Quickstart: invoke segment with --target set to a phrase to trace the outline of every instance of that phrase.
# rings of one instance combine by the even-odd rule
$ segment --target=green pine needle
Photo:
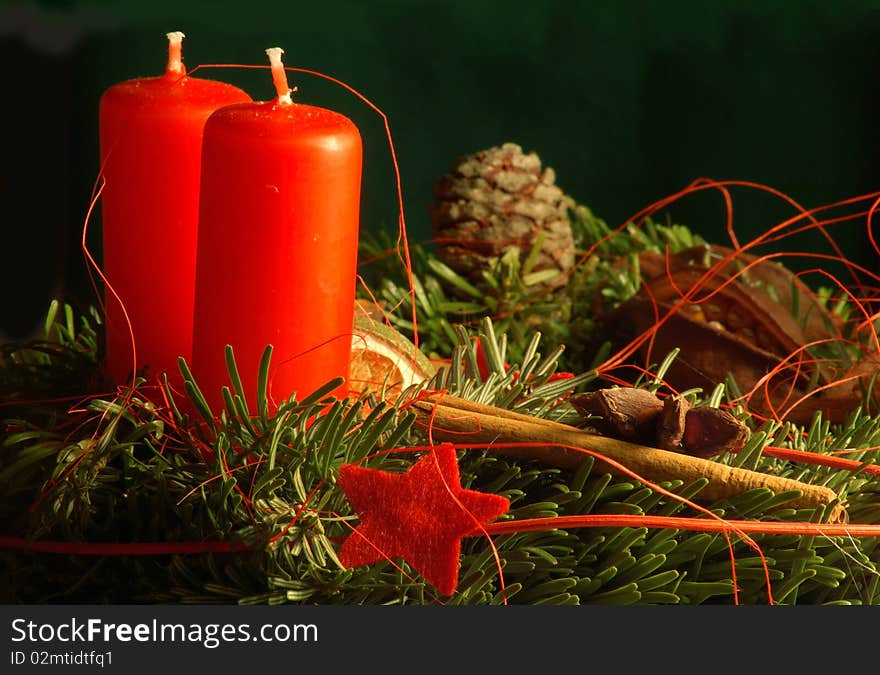
[[[5,602],[155,602],[269,604],[728,604],[734,600],[729,545],[723,535],[640,528],[590,528],[509,534],[493,538],[496,554],[482,536],[464,540],[458,591],[443,599],[403,561],[395,560],[344,570],[337,558],[338,544],[358,521],[336,480],[340,466],[348,462],[388,471],[405,471],[415,459],[414,452],[385,452],[423,445],[428,441],[405,408],[367,396],[357,401],[331,397],[339,382],[330,382],[302,399],[290,398],[270,412],[266,390],[270,348],[260,363],[257,392],[246,392],[231,349],[225,351],[230,378],[222,411],[210,411],[186,362],[180,361],[187,398],[178,400],[166,385],[171,407],[160,410],[136,387],[124,397],[85,396],[89,382],[100,382],[96,319],[53,304],[44,341],[4,347],[0,355],[0,389],[8,395],[0,436],[0,518],[6,537],[73,542],[239,542],[251,548],[242,552],[163,556],[77,556],[3,550],[0,582]],[[528,310],[527,284],[517,281],[519,260],[511,255],[492,271],[499,291],[490,303],[471,296],[460,316],[447,311],[449,277],[425,259],[417,300],[425,343],[452,359],[423,388],[443,389],[462,397],[531,415],[576,424],[581,421],[564,397],[595,382],[591,368],[577,369],[575,378],[555,378],[571,351],[560,338],[570,328],[560,316]],[[488,451],[462,448],[459,468],[464,487],[507,496],[512,506],[505,519],[597,514],[693,515],[687,507],[634,481],[615,478],[587,462],[576,472],[495,456]],[[823,454],[843,449],[857,449],[851,457],[866,464],[880,462],[880,419],[857,409],[845,424],[834,426],[817,417],[810,428],[757,422],[740,412],[754,433],[744,451],[718,460],[833,488],[846,498],[851,522],[879,522],[880,479],[867,473],[788,463],[762,454],[767,444]],[[880,551],[877,538],[754,536],[767,561],[774,600],[784,604],[880,604]],[[821,522],[824,511],[785,508],[785,496],[754,490],[706,506],[721,517]],[[761,605],[769,600],[764,570],[753,548],[733,538],[740,603]],[[606,245],[622,255],[646,244],[687,246],[694,241],[682,228],[654,225]],[[401,305],[395,324],[405,329],[408,296],[389,274],[381,296]],[[663,483],[681,497],[698,499],[706,481]],[[50,403],[54,392],[70,390],[79,376],[78,405]],[[497,321],[484,312],[493,304],[527,312]],[[687,394],[695,404],[718,405],[726,387],[702,397],[699,391]],[[583,228],[597,241],[608,228],[590,217]],[[481,376],[477,347],[484,353],[489,371]],[[257,411],[244,404],[253,393]],[[618,291],[629,292],[625,278]]]

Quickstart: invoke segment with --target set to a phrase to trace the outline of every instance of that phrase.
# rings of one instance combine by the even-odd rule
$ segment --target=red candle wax
[[[356,277],[362,149],[361,137],[353,122],[337,112],[292,102],[278,48],[269,52],[278,98],[272,101],[240,104],[220,109],[210,116],[204,132],[192,367],[196,379],[215,415],[222,409],[222,387],[229,384],[224,346],[232,345],[250,409],[254,410],[260,357],[268,344],[274,347],[269,374],[269,394],[273,407],[295,393],[301,399],[336,376],[348,377]]]
[[[252,100],[245,91],[225,83],[188,77],[180,59],[182,33],[169,33],[169,62],[164,76],[129,80],[110,87],[101,98],[99,109],[100,153],[105,184],[102,194],[103,236],[103,271],[118,300],[108,288],[105,292],[106,318],[106,372],[111,380],[120,385],[130,380],[133,367],[151,377],[165,370],[173,380],[177,375],[177,356],[190,357],[191,349],[202,131],[208,116],[220,106]],[[136,352],[136,359],[126,314],[131,322]]]

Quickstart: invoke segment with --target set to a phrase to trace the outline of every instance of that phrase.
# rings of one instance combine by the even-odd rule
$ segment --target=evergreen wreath
[[[358,518],[337,482],[343,464],[401,473],[412,466],[429,439],[403,401],[416,390],[437,390],[535,417],[577,424],[582,421],[565,397],[599,385],[593,367],[605,350],[595,321],[578,304],[598,294],[623,301],[639,287],[638,267],[618,267],[598,257],[575,275],[565,296],[546,296],[543,276],[530,277],[532,256],[506,250],[485,273],[480,290],[425,249],[415,250],[414,294],[406,287],[407,272],[392,255],[377,263],[378,299],[394,309],[389,318],[403,333],[413,330],[411,298],[415,297],[422,351],[447,359],[432,378],[389,400],[381,389],[352,400],[328,398],[339,382],[332,382],[302,399],[290,398],[271,413],[265,391],[271,348],[261,363],[256,410],[248,410],[232,349],[226,352],[230,380],[223,411],[210,410],[185,362],[180,363],[185,392],[142,380],[108,395],[101,371],[101,314],[54,302],[47,317],[44,339],[0,348],[0,498],[2,600],[7,603],[470,604],[763,604],[865,604],[880,603],[878,537],[753,535],[764,557],[736,536],[644,527],[557,529],[464,539],[457,590],[442,597],[403,560],[386,560],[346,569],[337,558],[341,541],[350,534]],[[832,425],[818,414],[808,427],[757,419],[741,408],[735,413],[752,431],[745,449],[717,460],[834,489],[846,501],[850,523],[876,523],[880,517],[880,477],[870,469],[880,454],[880,417],[855,408],[844,424]],[[573,471],[462,447],[458,453],[461,487],[503,496],[511,502],[505,520],[590,514],[689,515],[687,507],[634,480],[612,476],[589,460]],[[701,239],[682,226],[651,224],[615,235],[582,206],[573,218],[579,243],[606,239],[605,247],[622,257],[647,249],[684,248]],[[790,496],[757,489],[706,506],[721,517],[782,522],[823,522],[826,510],[786,508]],[[826,456],[847,448],[858,470],[785,461],[761,452],[768,444]],[[706,481],[662,483],[678,496],[698,500]],[[721,383],[713,392],[687,392],[694,404],[719,405],[730,391]],[[631,384],[656,391],[673,354],[654,373]],[[364,258],[377,258],[388,247],[380,240],[363,243]]]

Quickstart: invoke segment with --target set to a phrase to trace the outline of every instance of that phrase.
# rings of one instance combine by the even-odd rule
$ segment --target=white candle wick
[[[285,51],[278,47],[273,47],[265,50],[270,62],[274,86],[278,95],[277,102],[283,105],[288,105],[292,104],[291,93],[297,90],[289,87],[285,70],[282,61],[281,56]]]
[[[182,62],[182,41],[185,36],[183,32],[177,31],[166,33],[169,43],[169,52],[166,72],[179,75],[185,75],[185,69]]]

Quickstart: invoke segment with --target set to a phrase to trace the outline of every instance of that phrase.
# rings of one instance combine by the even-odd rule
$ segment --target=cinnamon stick
[[[461,443],[474,442],[500,444],[489,449],[494,453],[518,459],[536,460],[565,469],[575,469],[590,456],[585,450],[589,450],[615,461],[647,480],[657,482],[676,480],[691,481],[706,477],[710,481],[700,494],[704,498],[712,500],[727,498],[754,488],[767,488],[776,493],[797,490],[802,494],[786,504],[793,507],[812,508],[837,501],[837,494],[829,488],[722,464],[714,461],[589,433],[568,425],[446,395],[433,395],[410,402],[421,424],[429,425],[432,436],[437,439]],[[838,504],[833,507],[831,517],[832,522],[843,522],[846,517],[845,510]],[[610,473],[621,474],[618,469],[596,458]],[[529,444],[506,448],[505,443]]]

